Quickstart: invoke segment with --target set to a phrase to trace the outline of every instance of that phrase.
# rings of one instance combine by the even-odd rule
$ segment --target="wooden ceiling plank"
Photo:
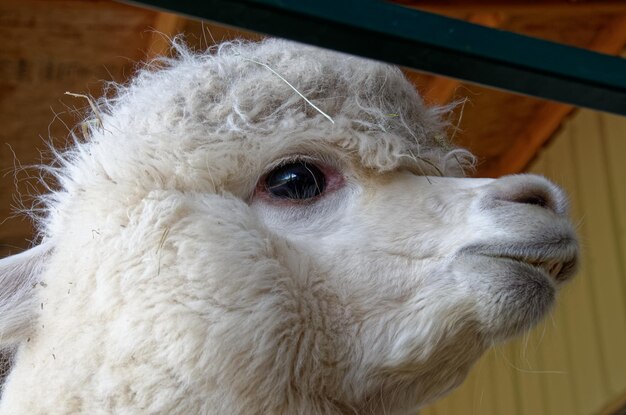
[[[506,153],[500,156],[495,162],[478,169],[479,176],[484,177],[499,177],[504,175],[518,173],[524,170],[540,149],[557,130],[561,124],[562,120],[572,111],[574,107],[554,102],[546,102],[535,114],[525,130],[516,138],[511,142],[513,143]]]
[[[552,102],[546,102],[536,112],[527,128],[514,140],[509,150],[492,163],[478,169],[478,175],[482,177],[499,177],[503,175],[519,173],[524,170],[540,150],[559,128],[563,120],[574,108],[573,106]],[[610,54],[620,54],[626,45],[626,14],[614,17],[593,39],[588,48],[595,51]]]
[[[626,42],[626,10],[624,14],[618,15],[612,18],[603,29],[594,38],[588,48],[597,52],[599,52],[614,55],[620,54],[624,49]]]

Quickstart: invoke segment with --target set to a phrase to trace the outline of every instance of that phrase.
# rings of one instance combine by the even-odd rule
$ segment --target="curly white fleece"
[[[392,66],[289,42],[268,39],[260,43],[227,43],[205,53],[192,53],[176,43],[178,55],[144,68],[128,86],[116,86],[115,96],[99,101],[99,113],[89,120],[90,136],[62,155],[53,170],[61,188],[43,197],[46,212],[41,221],[42,247],[0,263],[0,344],[17,344],[18,352],[0,404],[1,414],[101,413],[232,414],[408,414],[459,384],[475,360],[492,342],[530,327],[551,307],[557,283],[540,268],[509,257],[529,257],[542,246],[552,262],[572,265],[575,246],[561,191],[542,177],[520,176],[493,181],[423,175],[458,176],[473,159],[466,151],[454,149],[445,139],[442,109],[427,108],[410,83]],[[327,174],[328,188],[318,198],[304,202],[277,200],[268,195],[262,179],[275,165],[297,158],[316,164]]]

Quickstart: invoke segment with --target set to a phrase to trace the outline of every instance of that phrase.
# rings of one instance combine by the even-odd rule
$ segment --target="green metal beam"
[[[626,115],[626,61],[619,58],[485,27],[376,0],[140,0],[132,2],[144,5],[320,46],[384,61],[469,82],[594,109]]]

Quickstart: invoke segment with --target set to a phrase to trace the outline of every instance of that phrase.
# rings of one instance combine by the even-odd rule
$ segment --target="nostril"
[[[524,204],[534,205],[552,210],[555,210],[550,204],[544,195],[535,194],[525,195],[527,194],[522,194],[510,201],[514,202]]]
[[[515,176],[507,176],[497,180],[491,184],[488,198],[497,204],[505,203],[510,204],[530,205],[549,210],[559,215],[565,214],[567,209],[567,204],[566,199],[561,189],[553,183],[543,177],[532,175],[517,175]]]
[[[520,204],[537,206],[541,208],[546,209],[558,214],[563,214],[562,210],[559,206],[559,201],[558,193],[552,192],[550,188],[545,188],[542,186],[537,186],[528,185],[510,189],[510,191],[504,194],[500,195],[499,200]]]

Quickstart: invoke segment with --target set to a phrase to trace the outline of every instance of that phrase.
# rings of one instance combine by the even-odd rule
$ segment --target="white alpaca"
[[[61,157],[58,172],[60,190],[46,197],[47,214],[40,224],[43,242],[32,250],[0,261],[0,343],[17,349],[0,405],[1,414],[398,414],[409,413],[458,386],[475,360],[492,344],[529,328],[551,308],[557,287],[574,272],[578,245],[566,215],[565,197],[556,186],[539,176],[521,175],[494,180],[436,177],[458,175],[471,156],[446,144],[438,110],[428,109],[396,67],[292,43],[271,39],[259,44],[227,44],[205,54],[193,54],[180,47],[179,57],[158,70],[144,70],[114,98],[100,102],[100,122],[93,123],[89,139]]]

